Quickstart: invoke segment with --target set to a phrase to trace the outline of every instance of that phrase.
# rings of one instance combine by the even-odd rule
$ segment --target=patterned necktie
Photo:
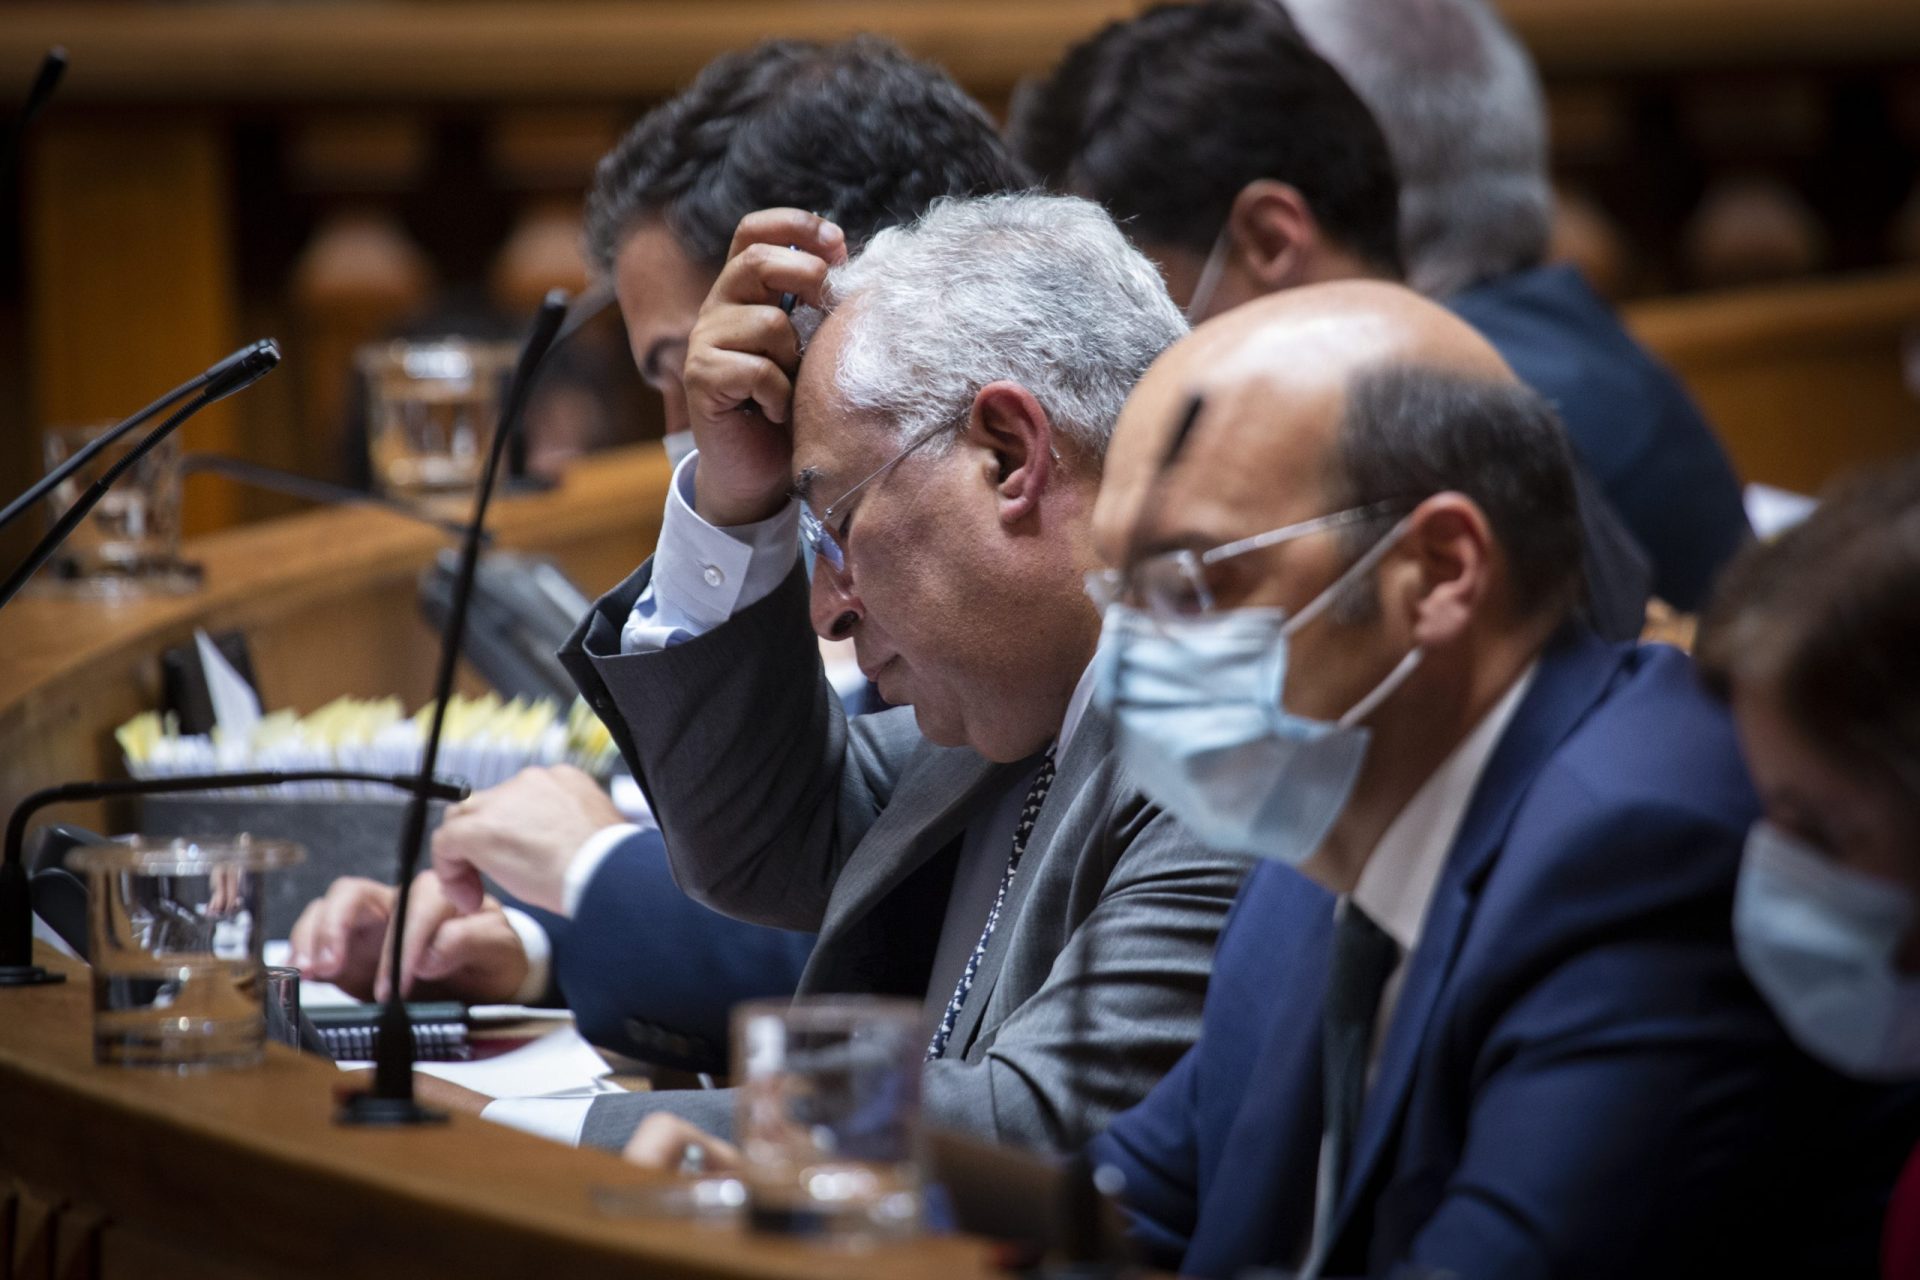
[[[948,1043],[996,927],[1009,888],[1025,851],[1027,843],[1055,775],[1054,753],[1050,747],[1030,788],[1014,834],[1010,857],[978,941],[968,959],[926,1052],[926,1060],[931,1061],[944,1056]]]
[[[1330,1237],[1333,1216],[1344,1189],[1365,1096],[1371,1046],[1384,988],[1400,957],[1398,944],[1350,900],[1336,925],[1323,1010],[1323,1076],[1325,1108],[1324,1163],[1315,1210],[1314,1254],[1300,1276],[1316,1277],[1332,1244]]]

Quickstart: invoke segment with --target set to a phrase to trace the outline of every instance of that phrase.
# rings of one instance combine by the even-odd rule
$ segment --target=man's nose
[[[814,628],[821,637],[831,640],[847,639],[864,616],[864,609],[847,575],[834,567],[823,555],[815,558],[811,590],[811,617]]]

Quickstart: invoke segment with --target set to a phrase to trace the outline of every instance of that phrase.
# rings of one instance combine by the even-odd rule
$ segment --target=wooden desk
[[[0,990],[0,1280],[236,1280],[240,1277],[489,1278],[697,1277],[909,1280],[992,1277],[983,1243],[958,1239],[932,1239],[856,1253],[748,1236],[736,1229],[611,1218],[594,1209],[594,1188],[643,1185],[654,1177],[601,1152],[577,1151],[463,1115],[441,1128],[388,1132],[337,1128],[331,1121],[336,1068],[273,1045],[260,1068],[180,1077],[92,1064],[90,990],[75,965],[75,978],[57,986]]]
[[[246,631],[257,677],[270,707],[308,711],[340,695],[399,695],[411,710],[429,696],[439,646],[416,606],[417,576],[441,547],[452,544],[435,531],[376,509],[326,509],[189,540],[184,553],[205,568],[204,586],[195,595],[114,603],[25,597],[16,599],[0,618],[0,814],[33,789],[62,781],[120,776],[124,769],[111,730],[160,701],[159,654],[191,639],[195,628]],[[670,470],[658,445],[643,445],[582,461],[553,492],[499,498],[489,519],[500,546],[551,554],[590,595],[613,585],[652,550]],[[78,807],[62,814],[76,821],[97,820],[98,812]]]
[[[1725,443],[1742,478],[1813,494],[1842,472],[1920,450],[1920,389],[1908,367],[1920,370],[1920,269],[1906,268],[1881,273],[1785,284],[1640,303],[1626,309],[1630,329],[1682,377]]]

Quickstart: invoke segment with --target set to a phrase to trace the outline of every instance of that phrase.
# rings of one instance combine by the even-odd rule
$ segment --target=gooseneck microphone
[[[23,851],[28,821],[35,812],[54,804],[128,796],[218,791],[313,781],[358,782],[387,786],[413,794],[423,805],[427,799],[458,801],[470,793],[467,785],[420,776],[333,770],[264,771],[68,783],[35,791],[24,798],[11,813],[5,832],[4,857],[0,859],[0,988],[63,982],[64,976],[32,963],[32,912],[28,876]]]
[[[217,475],[236,482],[323,505],[372,507],[430,526],[442,533],[455,537],[463,537],[467,528],[464,522],[439,517],[420,506],[384,495],[261,465],[227,455],[195,453],[181,458],[181,477],[196,474]],[[491,545],[492,535],[483,532],[483,543]]]
[[[13,194],[24,152],[24,141],[27,130],[55,91],[69,64],[66,49],[55,45],[45,54],[24,102],[8,133],[4,160],[0,162],[0,197],[4,197],[8,209],[14,206]]]
[[[344,1097],[335,1121],[346,1125],[395,1126],[444,1122],[445,1114],[421,1106],[414,1097],[413,1072],[415,1053],[412,1031],[402,994],[404,942],[412,885],[418,867],[427,817],[427,796],[417,790],[410,799],[398,851],[397,897],[390,940],[390,961],[395,980],[377,1022],[373,1086]],[[475,580],[486,516],[509,439],[517,428],[534,381],[567,316],[567,294],[557,289],[546,295],[516,365],[475,498],[473,515],[465,530],[434,687],[431,718],[423,749],[420,774],[431,777],[434,771]]]
[[[269,338],[253,344],[219,362],[198,379],[198,394],[156,427],[144,439],[106,470],[67,510],[0,587],[0,609],[8,603],[97,504],[116,480],[137,464],[185,420],[203,408],[252,384],[278,364],[281,358],[277,344]],[[37,489],[64,476],[85,459],[88,451],[84,450],[68,463],[49,475]],[[123,423],[94,443],[100,445],[132,428]]]
[[[157,399],[103,433],[0,509],[0,529],[11,523],[90,459],[142,424],[196,392],[216,392],[214,399],[236,392],[270,370],[279,359],[278,349],[270,339],[245,346]],[[271,349],[271,360],[264,352]]]

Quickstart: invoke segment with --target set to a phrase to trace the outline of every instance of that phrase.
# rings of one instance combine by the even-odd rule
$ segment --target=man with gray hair
[[[562,656],[614,734],[661,821],[677,881],[695,898],[737,918],[820,934],[800,993],[878,993],[920,1000],[928,1042],[922,1092],[931,1121],[999,1141],[1068,1150],[1144,1094],[1195,1037],[1213,946],[1245,864],[1204,848],[1143,798],[1113,753],[1110,722],[1086,707],[1099,618],[1083,592],[1089,522],[1109,432],[1133,383],[1186,326],[1155,271],[1095,204],[1026,194],[941,202],[912,226],[881,232],[851,261],[837,225],[796,209],[747,216],[691,336],[684,372],[696,451],[676,471],[656,556],[596,606]],[[665,1111],[723,1133],[731,1117],[724,1093],[631,1095],[597,1102],[582,1136],[595,1145],[619,1145],[647,1111]],[[854,642],[862,668],[897,709],[846,721],[805,638],[813,630]],[[803,536],[815,553],[811,587],[797,553]],[[695,1137],[677,1126],[669,1160]]]
[[[1490,340],[1519,376],[1555,404],[1579,455],[1653,563],[1655,593],[1681,609],[1700,609],[1719,570],[1750,535],[1737,477],[1714,433],[1675,377],[1637,344],[1573,266],[1545,264],[1554,202],[1547,169],[1547,122],[1541,86],[1527,51],[1486,0],[1284,0],[1304,37],[1340,71],[1379,122],[1400,178],[1400,229],[1408,282],[1464,318]]]

